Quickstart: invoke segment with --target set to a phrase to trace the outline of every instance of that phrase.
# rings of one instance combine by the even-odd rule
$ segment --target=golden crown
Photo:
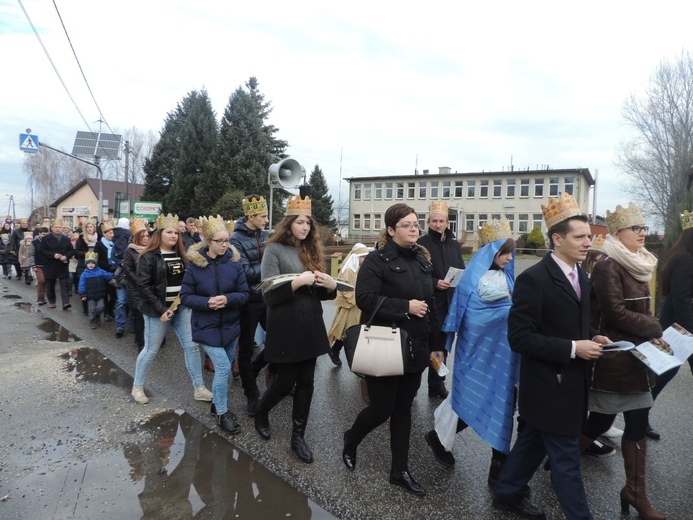
[[[221,216],[217,215],[217,217],[210,216],[208,217],[200,217],[198,220],[200,229],[202,233],[206,240],[210,240],[214,235],[216,233],[220,231],[225,231],[227,230],[225,221]]]
[[[484,224],[481,228],[479,233],[480,237],[480,241],[482,246],[490,242],[502,239],[507,239],[512,238],[512,233],[509,222],[506,220],[500,220],[493,219],[492,221]]]
[[[559,199],[549,198],[548,205],[546,206],[542,205],[541,208],[546,225],[549,230],[558,224],[572,217],[582,215],[578,204],[574,197],[564,191]]]
[[[98,262],[98,253],[91,251],[85,253],[85,263],[90,261],[97,262]]]
[[[265,198],[261,196],[259,200],[254,197],[251,200],[245,199],[242,200],[244,215],[248,216],[268,213],[268,207]]]
[[[639,208],[631,201],[626,209],[619,205],[618,205],[613,213],[607,210],[605,219],[608,230],[610,234],[614,234],[618,231],[634,225],[640,225],[644,224],[644,219]]]
[[[113,229],[114,229],[114,225],[112,221],[108,220],[110,221],[104,222],[103,222],[101,226],[101,230],[102,234],[103,234]]]
[[[162,229],[169,228],[178,229],[178,222],[179,220],[178,215],[170,215],[172,214],[164,215],[162,212],[156,219],[154,225],[155,229]]]
[[[139,217],[131,219],[130,226],[130,231],[133,236],[138,232],[147,229],[147,224],[145,220]]]
[[[444,215],[447,219],[448,215],[448,203],[444,201],[438,200],[439,201],[434,201],[430,203],[429,210],[429,215],[433,215],[435,213]]]
[[[226,226],[226,229],[230,236],[234,233],[236,221],[234,220],[229,220],[225,222]]]
[[[304,215],[311,216],[311,201],[309,196],[306,196],[305,199],[301,199],[300,195],[296,195],[295,197],[289,197],[285,214],[286,216],[297,215]]]
[[[693,228],[693,215],[691,212],[690,214],[688,210],[685,210],[680,216],[682,226],[683,230]]]
[[[599,251],[603,251],[603,245],[605,241],[605,237],[601,234],[598,234],[592,237],[590,249],[593,250]]]

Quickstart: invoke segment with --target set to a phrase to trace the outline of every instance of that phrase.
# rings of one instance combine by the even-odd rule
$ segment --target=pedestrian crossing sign
[[[38,152],[39,148],[39,141],[38,136],[27,134],[20,134],[19,141],[19,146],[21,151],[28,152]]]

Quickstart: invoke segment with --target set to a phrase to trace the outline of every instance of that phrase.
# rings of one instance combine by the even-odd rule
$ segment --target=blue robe
[[[495,449],[505,453],[509,453],[512,434],[514,410],[514,388],[519,378],[519,356],[510,349],[507,337],[507,324],[509,311],[512,303],[510,298],[493,302],[484,301],[479,297],[478,286],[480,279],[489,269],[496,254],[507,240],[501,239],[484,245],[474,256],[468,265],[455,291],[442,331],[447,334],[446,349],[451,352],[455,332],[457,337],[453,370],[451,405],[456,414],[466,423],[475,430],[480,437]],[[510,294],[514,286],[514,254],[513,259],[504,269]]]

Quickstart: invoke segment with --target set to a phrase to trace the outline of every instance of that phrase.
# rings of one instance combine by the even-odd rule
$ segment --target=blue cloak
[[[456,414],[468,425],[474,429],[481,438],[495,449],[505,453],[509,453],[512,434],[514,410],[514,389],[519,377],[519,356],[510,349],[507,337],[507,320],[512,303],[510,299],[488,302],[479,298],[478,287],[480,279],[489,269],[496,254],[507,240],[501,239],[485,244],[471,259],[455,291],[442,331],[447,334],[446,349],[451,352],[455,332],[457,336],[452,377],[451,405]],[[513,258],[504,270],[511,294],[514,286],[514,253]]]

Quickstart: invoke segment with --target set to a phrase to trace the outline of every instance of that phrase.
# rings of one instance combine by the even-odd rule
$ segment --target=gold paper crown
[[[226,229],[230,236],[234,233],[236,221],[234,220],[229,220],[225,222],[226,226]]]
[[[644,223],[644,219],[639,208],[631,201],[626,209],[619,205],[618,205],[613,213],[607,210],[605,219],[608,230],[612,235],[621,230],[634,225],[641,225]]]
[[[206,240],[211,239],[214,235],[216,233],[220,231],[225,231],[227,230],[225,221],[221,216],[217,215],[217,217],[210,216],[208,217],[200,217],[198,220],[200,229],[202,233]]]
[[[144,219],[138,217],[131,219],[130,226],[130,232],[131,232],[133,236],[139,231],[147,229],[147,225]]]
[[[101,230],[102,234],[105,234],[106,232],[111,230],[114,229],[114,225],[113,224],[110,220],[106,222],[103,222],[101,226]]]
[[[98,262],[98,253],[91,251],[85,253],[85,263],[90,261],[97,262]]]
[[[594,236],[593,235],[591,243],[590,250],[603,251],[603,245],[605,241],[605,237],[601,234],[598,234]]]
[[[264,197],[261,196],[259,200],[254,197],[251,200],[245,199],[242,200],[244,215],[248,216],[262,214],[267,214],[268,210],[267,203]]]
[[[286,216],[297,215],[304,215],[311,216],[311,201],[309,196],[306,196],[305,199],[301,199],[300,195],[296,195],[295,197],[289,197],[285,214]]]
[[[492,221],[484,224],[481,228],[479,233],[480,237],[480,241],[482,246],[490,242],[502,239],[507,239],[512,238],[512,233],[509,222],[506,220],[499,221],[494,218]]]
[[[681,222],[683,230],[693,228],[693,215],[691,212],[690,214],[688,210],[685,210],[683,214],[680,215]]]
[[[447,219],[448,215],[448,203],[444,201],[439,200],[431,202],[429,209],[429,215],[433,215],[435,213],[439,214],[443,214]]]
[[[170,215],[172,214],[165,215],[162,213],[156,218],[154,226],[156,230],[160,229],[171,228],[178,230],[178,222],[179,220],[178,215]]]
[[[556,225],[572,217],[582,215],[578,204],[574,197],[565,192],[564,191],[559,199],[549,198],[548,205],[546,206],[542,205],[541,207],[544,219],[548,230],[552,229]]]

